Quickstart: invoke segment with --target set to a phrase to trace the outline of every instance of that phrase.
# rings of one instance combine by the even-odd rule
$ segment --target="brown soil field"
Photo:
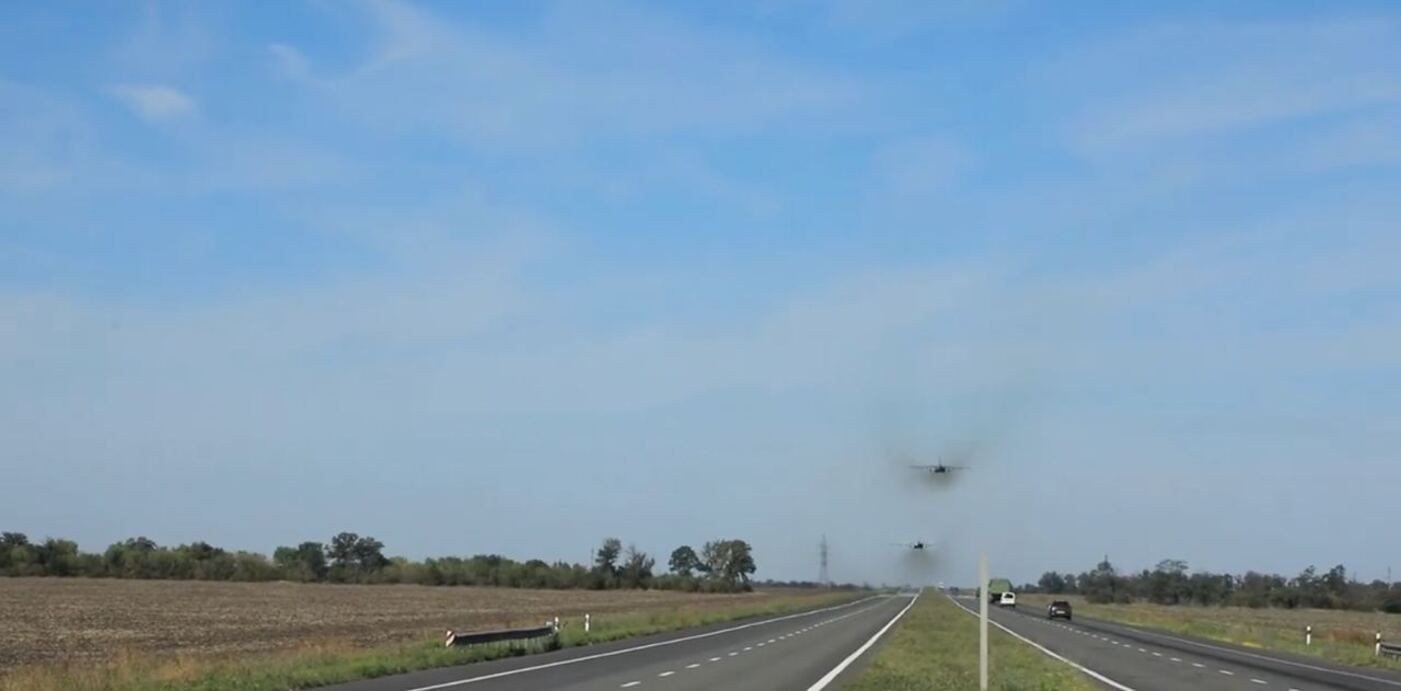
[[[610,613],[718,609],[794,597],[793,592],[707,595],[659,591],[567,591],[399,585],[350,585],[37,578],[0,578],[0,669],[21,665],[96,661],[128,653],[224,654],[269,651],[321,641],[364,646],[441,636],[445,629],[469,630],[533,625],[552,617],[580,617],[588,611],[596,621]]]

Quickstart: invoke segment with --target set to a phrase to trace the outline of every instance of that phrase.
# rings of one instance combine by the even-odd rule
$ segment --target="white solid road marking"
[[[660,674],[659,672],[658,677],[668,677],[673,675],[676,673],[673,671],[666,671],[661,673]]]
[[[1046,655],[1064,663],[1081,672],[1107,685],[1120,691],[1137,691],[1132,688],[1111,679],[1102,674],[1068,659],[1013,631],[1000,623],[990,619],[989,623],[1021,641],[1033,647]],[[966,607],[962,604],[950,598],[958,607],[969,614],[976,617],[978,613]]]
[[[882,597],[872,596],[867,598],[829,607],[786,615],[718,630],[601,653],[509,670],[480,676],[409,689],[404,691],[432,691],[510,676],[600,659],[702,639],[748,629],[780,621],[784,621],[850,607],[857,604]]]
[[[912,598],[908,604],[861,646],[806,690],[809,691],[820,691],[828,686],[838,675],[871,647],[913,607],[919,598],[918,594]]]
[[[1401,688],[1401,681],[1394,680],[1353,672],[1330,668],[1242,651],[1199,642],[1142,629],[1134,628],[1135,631],[1141,634],[1172,640],[1184,644],[1222,652],[1237,656],[1258,659],[1289,666],[1320,672],[1364,680],[1393,687]]]

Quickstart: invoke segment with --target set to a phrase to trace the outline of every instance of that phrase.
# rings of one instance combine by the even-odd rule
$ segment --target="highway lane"
[[[869,657],[871,645],[915,600],[908,596],[881,596],[822,610],[556,651],[544,654],[388,677],[331,687],[336,691],[437,691],[460,688],[475,691],[519,691],[543,689],[562,691],[701,691],[707,689],[782,691],[814,691],[819,688],[837,689]]]
[[[1311,658],[1247,648],[1098,620],[1078,618],[1071,622],[1046,620],[1042,610],[1006,611],[994,607],[989,617],[1014,633],[1107,678],[1106,687],[1146,691],[1201,689],[1208,691],[1257,691],[1275,689],[1282,691],[1401,691],[1401,675],[1386,670],[1352,667]],[[958,604],[975,613],[977,600],[958,600]]]

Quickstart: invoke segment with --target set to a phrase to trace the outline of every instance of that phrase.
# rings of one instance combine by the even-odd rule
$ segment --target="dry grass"
[[[342,649],[365,648],[422,641],[441,636],[445,629],[482,629],[534,625],[552,616],[571,617],[588,612],[602,623],[612,614],[681,613],[743,608],[814,594],[775,592],[727,595],[705,595],[655,591],[549,591],[457,587],[324,585],[320,584],[187,582],[80,579],[0,578],[0,671],[24,665],[81,665],[127,657],[159,657],[167,667],[192,658],[239,655],[315,647]]]
[[[1386,641],[1401,641],[1401,615],[1334,610],[1180,606],[1167,606],[1139,603],[1128,605],[1110,605],[1092,604],[1077,596],[1053,596],[1028,594],[1020,597],[1025,606],[1044,608],[1052,599],[1069,599],[1076,614],[1235,643],[1247,646],[1312,655],[1350,664],[1376,666],[1401,669],[1401,662],[1373,656],[1374,635],[1380,631]],[[1304,630],[1309,625],[1313,626],[1313,646],[1304,646]]]

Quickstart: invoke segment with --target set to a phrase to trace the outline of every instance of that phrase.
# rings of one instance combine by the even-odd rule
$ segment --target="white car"
[[[1000,607],[1005,607],[1016,608],[1016,597],[1014,592],[1003,592],[997,602]]]

